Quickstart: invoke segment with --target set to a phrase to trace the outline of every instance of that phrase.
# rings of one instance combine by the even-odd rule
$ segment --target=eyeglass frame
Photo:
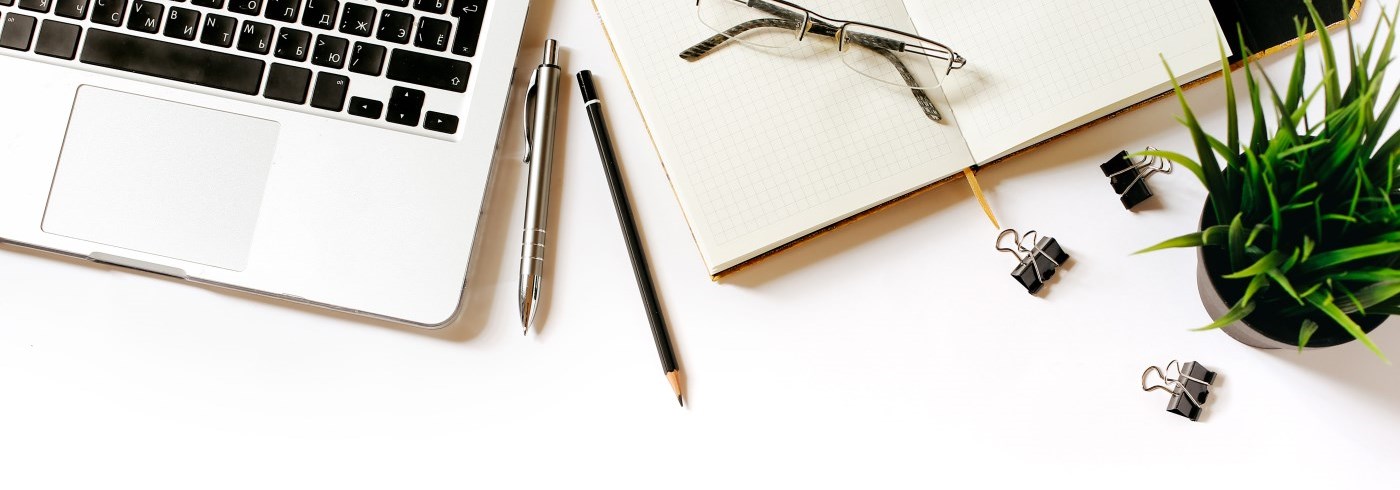
[[[945,75],[966,65],[966,59],[946,45],[922,36],[887,27],[863,22],[838,19],[823,15],[785,0],[746,0],[745,6],[773,15],[778,18],[756,19],[736,25],[686,49],[679,57],[690,62],[697,61],[730,40],[737,40],[737,36],[754,29],[765,28],[781,28],[797,31],[797,42],[803,41],[808,33],[834,38],[837,42],[838,52],[845,52],[850,44],[860,45],[880,54],[895,67],[928,117],[939,122],[942,118],[922,87],[916,87],[917,81],[906,65],[892,54],[897,51],[947,61],[948,65]],[[850,26],[864,27],[909,37],[929,44],[941,50],[936,51],[924,46],[915,46],[918,50],[906,49],[912,45],[891,39],[847,31]],[[800,24],[790,25],[797,21],[793,13],[776,7],[775,3],[802,13]],[[702,1],[736,2],[740,0],[696,0],[695,4],[698,10]]]

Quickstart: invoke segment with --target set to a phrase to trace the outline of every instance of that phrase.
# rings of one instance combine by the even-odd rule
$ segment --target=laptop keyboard
[[[420,134],[443,136],[457,133],[484,19],[487,0],[382,0],[358,3],[327,0],[0,0],[0,54],[16,51],[35,54],[34,59],[98,71],[109,70],[189,84],[245,96],[233,98]]]

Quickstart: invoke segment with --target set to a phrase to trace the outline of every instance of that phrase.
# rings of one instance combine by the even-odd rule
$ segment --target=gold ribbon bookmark
[[[1001,228],[975,176],[975,172],[972,167],[964,168],[963,172],[974,194],[985,213],[995,228],[999,229]]]

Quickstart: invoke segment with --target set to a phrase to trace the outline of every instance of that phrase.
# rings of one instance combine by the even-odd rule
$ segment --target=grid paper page
[[[1219,61],[1216,41],[1220,29],[1208,0],[956,0],[908,1],[909,10],[922,35],[947,43],[966,57],[969,64],[944,82],[945,93],[957,110],[963,131],[974,156],[983,163],[1121,108],[1169,88],[1169,79],[1158,55],[1164,55],[1178,76],[1213,69]]]
[[[957,172],[974,163],[946,101],[937,90],[928,92],[945,117],[939,124],[926,117],[908,90],[879,83],[845,67],[831,39],[812,36],[792,50],[774,50],[731,42],[693,63],[680,59],[679,53],[716,33],[700,21],[694,0],[595,0],[596,5],[639,104],[680,204],[710,272],[716,273],[835,222]],[[803,5],[834,17],[855,18],[912,30],[905,6],[898,0],[806,0]]]

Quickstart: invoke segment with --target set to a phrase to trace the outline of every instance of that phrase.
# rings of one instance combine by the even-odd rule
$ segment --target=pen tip
[[[681,395],[677,395],[677,399],[680,406],[683,407],[684,407],[684,403]]]
[[[522,335],[528,335],[528,331],[531,324],[535,317],[536,310],[539,303],[539,295],[541,282],[542,278],[538,275],[525,275],[521,278],[519,297],[519,311],[523,329]]]

